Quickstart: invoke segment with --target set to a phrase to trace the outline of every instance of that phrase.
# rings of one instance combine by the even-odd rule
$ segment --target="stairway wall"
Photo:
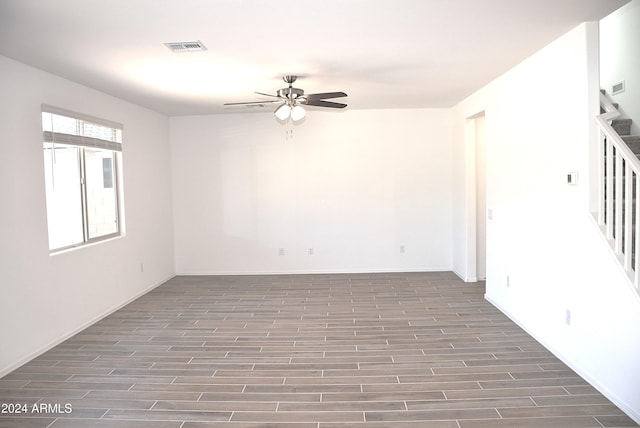
[[[586,23],[568,33],[471,96],[454,108],[454,143],[456,212],[454,228],[457,232],[456,246],[473,241],[473,230],[466,227],[476,205],[469,176],[472,172],[469,140],[465,136],[465,125],[470,117],[484,111],[486,119],[487,207],[493,217],[487,221],[487,269],[486,298],[499,308],[635,419],[640,422],[640,394],[636,393],[640,380],[640,336],[637,331],[640,321],[640,300],[620,271],[590,216],[590,154],[596,142],[595,116],[598,112],[598,23]],[[578,185],[567,185],[567,172],[578,172]],[[454,261],[456,272],[464,271],[463,259],[456,257]],[[463,254],[465,249],[456,248],[455,254]]]
[[[640,50],[640,0],[634,0],[602,20],[600,24],[600,77],[601,87],[606,90],[610,99],[620,105],[619,109],[625,117],[633,119],[631,135],[640,135],[640,55],[637,54]],[[625,80],[625,91],[616,95],[612,95],[612,85]]]

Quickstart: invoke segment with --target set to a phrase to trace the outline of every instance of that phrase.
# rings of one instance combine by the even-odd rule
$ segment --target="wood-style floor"
[[[205,428],[209,427],[368,428],[592,427],[637,426],[633,421],[484,299],[484,284],[465,284],[450,273],[406,273],[398,274],[361,274],[189,277],[176,277],[0,380],[0,402],[9,413],[0,414],[0,427],[103,428]],[[27,413],[16,414],[16,403]]]

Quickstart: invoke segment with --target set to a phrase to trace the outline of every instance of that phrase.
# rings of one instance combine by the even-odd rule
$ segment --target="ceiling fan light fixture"
[[[291,110],[291,117],[293,121],[298,121],[302,119],[306,116],[306,112],[303,107],[299,105],[295,105]]]
[[[285,103],[277,108],[274,113],[278,119],[283,121],[289,118],[292,109],[289,105]]]

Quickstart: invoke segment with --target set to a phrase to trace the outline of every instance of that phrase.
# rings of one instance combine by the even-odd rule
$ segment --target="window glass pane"
[[[88,235],[89,239],[100,237],[118,232],[117,221],[117,200],[114,171],[113,167],[115,160],[113,151],[85,148],[86,199],[87,205]]]
[[[122,141],[122,125],[99,119],[92,119],[88,116],[62,113],[56,107],[43,106],[42,117],[49,242],[51,251],[84,244],[90,241],[119,235],[117,170]]]
[[[71,146],[57,145],[46,143],[42,146],[44,150],[44,158],[49,246],[50,250],[62,248],[78,244],[83,242],[80,168],[79,161],[79,148]]]

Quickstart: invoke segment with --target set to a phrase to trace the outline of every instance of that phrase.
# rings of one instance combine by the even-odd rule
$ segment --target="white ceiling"
[[[344,91],[350,96],[337,101],[346,101],[351,109],[386,108],[450,107],[583,21],[598,20],[625,4],[626,0],[218,0],[0,0],[0,54],[169,115],[186,115],[260,110],[243,107],[222,107],[225,102],[267,100],[252,91],[272,93],[285,86],[281,75],[296,74],[302,76],[294,86],[304,89],[306,93]],[[162,43],[167,42],[200,40],[208,49],[204,52],[172,53]]]

